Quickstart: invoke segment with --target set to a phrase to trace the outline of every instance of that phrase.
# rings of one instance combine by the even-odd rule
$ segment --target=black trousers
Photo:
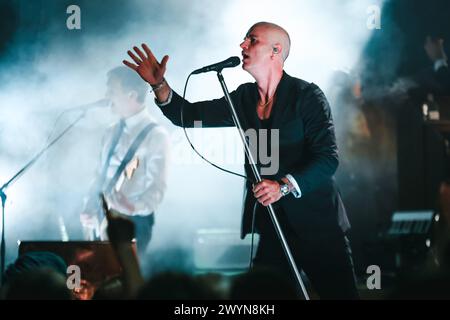
[[[125,216],[129,219],[134,223],[135,227],[135,231],[137,244],[138,254],[141,258],[144,254],[150,242],[152,235],[152,231],[154,223],[154,215],[153,213],[147,216]]]
[[[333,234],[323,234],[303,235],[297,234],[287,222],[283,212],[278,209],[277,216],[299,271],[303,270],[317,293],[321,299],[358,299],[359,297],[356,287],[356,281],[349,242],[343,233]],[[260,235],[260,242],[253,263],[253,267],[261,267],[270,268],[286,275],[298,286],[297,281],[278,238],[266,208],[258,207],[256,220],[257,230]]]

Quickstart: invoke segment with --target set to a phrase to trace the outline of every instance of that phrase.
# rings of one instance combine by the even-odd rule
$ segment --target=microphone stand
[[[248,144],[245,138],[244,132],[241,125],[233,103],[231,98],[221,71],[217,71],[217,75],[225,96],[225,100],[226,100],[230,108],[233,121],[239,132],[240,137],[244,146],[246,156],[247,156],[252,170],[257,182],[261,182],[262,179],[257,168]],[[294,273],[298,283],[301,289],[302,293],[306,300],[310,299],[290,250],[285,237],[283,233],[280,225],[276,216],[272,205],[267,206],[267,208],[271,219],[275,228],[275,230],[280,241],[289,263]]]
[[[1,273],[0,277],[1,281],[0,283],[2,284],[4,275],[5,267],[5,255],[6,251],[5,236],[5,207],[7,196],[5,192],[9,186],[13,183],[29,169],[39,158],[59,140],[81,120],[87,114],[85,109],[79,117],[78,117],[58,135],[55,139],[50,142],[40,151],[23,167],[10,179],[0,188],[0,196],[2,204],[2,233],[0,249],[0,262],[1,266],[0,269]]]

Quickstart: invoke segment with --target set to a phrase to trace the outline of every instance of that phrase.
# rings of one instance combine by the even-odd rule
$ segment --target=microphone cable
[[[186,138],[191,147],[197,155],[201,158],[206,162],[216,168],[227,173],[243,178],[247,181],[249,181],[253,184],[255,184],[255,181],[248,177],[232,171],[223,168],[213,163],[207,159],[197,151],[190,139],[187,133],[186,128],[184,122],[184,113],[185,97],[188,83],[190,78],[194,73],[192,73],[194,72],[190,73],[186,80],[184,88],[180,113],[181,120],[181,124]]]

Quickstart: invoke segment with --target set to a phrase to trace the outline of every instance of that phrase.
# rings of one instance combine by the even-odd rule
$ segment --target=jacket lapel
[[[290,91],[289,88],[289,77],[284,70],[283,75],[277,88],[274,106],[273,107],[271,116],[273,120],[272,121],[272,129],[280,129],[283,123],[289,115],[288,114],[287,104]]]

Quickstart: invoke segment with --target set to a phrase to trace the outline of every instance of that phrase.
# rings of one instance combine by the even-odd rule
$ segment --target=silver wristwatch
[[[290,192],[289,185],[285,183],[281,183],[280,186],[280,190],[281,194],[283,197],[289,194]]]

